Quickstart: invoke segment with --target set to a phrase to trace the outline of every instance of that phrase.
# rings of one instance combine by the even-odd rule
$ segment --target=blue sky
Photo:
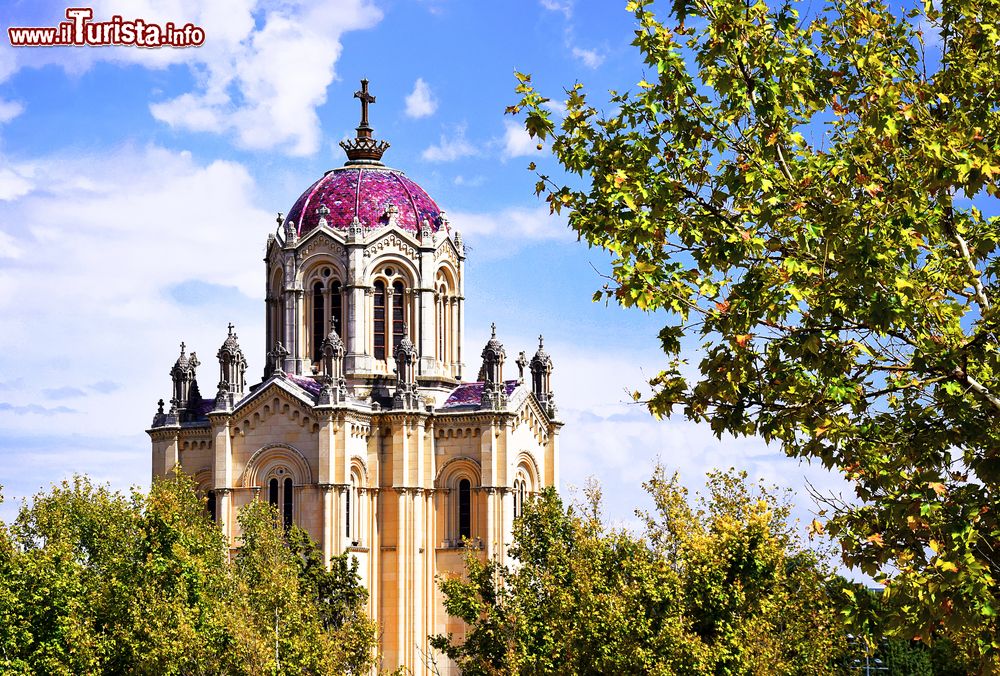
[[[234,321],[255,380],[263,368],[263,246],[275,220],[323,171],[344,163],[337,141],[353,133],[359,114],[353,93],[365,76],[378,100],[370,112],[376,135],[393,143],[384,161],[406,172],[433,196],[472,249],[466,266],[466,359],[473,370],[493,320],[511,363],[521,349],[532,353],[540,332],[555,363],[554,384],[565,426],[561,441],[563,489],[595,476],[603,485],[610,519],[632,524],[634,507],[648,507],[639,487],[658,459],[695,487],[709,468],[734,466],[793,490],[801,519],[810,512],[805,480],[822,489],[841,485],[835,477],[782,455],[756,439],[716,440],[708,429],[679,420],[655,421],[625,393],[642,385],[664,363],[655,339],[663,317],[590,302],[608,267],[606,254],[586,247],[534,197],[530,160],[553,172],[553,164],[502,111],[516,100],[514,70],[533,73],[536,86],[554,98],[578,80],[596,95],[634,86],[644,75],[631,41],[634,24],[623,3],[532,0],[486,3],[455,0],[287,2],[164,0],[94,2],[95,20],[112,16],[195,23],[207,32],[204,46],[190,49],[88,48],[14,48],[0,39],[0,478],[6,498],[0,516],[10,519],[19,499],[79,471],[123,489],[149,483],[148,426],[160,397],[169,398],[169,372],[181,340],[200,353],[203,387],[214,383],[214,354]],[[64,17],[65,5],[33,0],[0,4],[1,25],[55,26]]]

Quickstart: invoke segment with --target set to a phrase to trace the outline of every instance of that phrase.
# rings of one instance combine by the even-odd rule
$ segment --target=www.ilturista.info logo
[[[151,48],[170,47],[199,47],[205,42],[205,30],[188,22],[182,26],[170,22],[162,24],[147,22],[141,19],[124,20],[119,14],[106,21],[94,22],[92,8],[67,8],[64,14],[68,20],[55,27],[11,27],[7,30],[12,47],[65,46],[106,46],[119,45]]]

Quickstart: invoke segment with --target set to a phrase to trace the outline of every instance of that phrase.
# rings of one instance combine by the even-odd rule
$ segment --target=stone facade
[[[558,483],[558,419],[549,380],[553,362],[540,346],[530,364],[521,352],[517,378],[504,376],[505,351],[495,332],[483,350],[478,379],[463,383],[464,249],[460,236],[426,192],[399,172],[383,166],[379,160],[388,143],[372,141],[365,116],[356,141],[343,143],[350,159],[345,166],[327,173],[300,197],[266,244],[266,357],[263,381],[248,388],[244,382],[247,364],[232,326],[218,353],[220,379],[215,397],[202,397],[196,378],[198,358],[183,347],[171,374],[175,387],[168,411],[162,401],[150,429],[153,477],[167,476],[178,465],[194,477],[232,548],[239,547],[238,510],[253,499],[270,500],[286,522],[305,528],[329,556],[348,551],[359,560],[362,579],[369,592],[369,611],[381,626],[382,668],[408,667],[413,673],[433,673],[427,635],[450,631],[461,637],[463,627],[445,614],[435,576],[463,570],[463,545],[469,540],[487,556],[505,559],[514,520],[528,494]],[[438,671],[450,670],[439,656]]]

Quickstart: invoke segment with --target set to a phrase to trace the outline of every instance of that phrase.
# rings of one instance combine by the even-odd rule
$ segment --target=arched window
[[[447,296],[445,286],[440,286],[438,293],[438,298],[437,302],[438,306],[437,321],[438,343],[438,358],[443,361],[447,361],[446,352],[446,338],[447,332],[446,319]]]
[[[346,343],[346,337],[344,331],[342,291],[340,281],[334,281],[331,285],[330,297],[331,311],[331,316],[335,322],[335,326],[329,328],[336,328],[338,334]]]
[[[378,360],[386,360],[386,342],[385,338],[386,320],[386,300],[385,285],[381,280],[374,283],[374,357]]]
[[[458,491],[458,534],[460,539],[471,539],[471,482],[467,479],[463,479],[459,482]]]
[[[322,282],[318,281],[314,283],[313,292],[313,361],[317,363],[321,361],[322,357],[322,346],[326,333],[325,327],[326,319],[326,315],[325,302]]]
[[[402,282],[397,280],[393,285],[392,310],[392,341],[393,353],[398,348],[402,340],[404,333],[405,311],[404,313],[405,295],[405,288]]]
[[[292,478],[286,476],[282,482],[277,476],[272,476],[268,482],[268,502],[279,512],[279,519],[285,529],[290,528],[294,521],[294,487]],[[285,474],[284,470],[278,470],[278,474]]]
[[[345,523],[345,534],[349,539],[351,536],[351,520],[352,516],[351,511],[351,507],[353,488],[353,486],[346,491],[345,516],[346,514]]]
[[[216,495],[214,491],[211,490],[207,492],[206,498],[206,509],[212,521],[216,521],[217,517],[216,512],[217,506],[216,499]]]
[[[284,527],[287,529],[291,527],[293,522],[293,482],[290,477],[285,479],[284,484],[284,495],[282,513]]]
[[[273,272],[267,303],[268,318],[267,331],[267,351],[273,350],[277,342],[285,343],[284,328],[284,295],[282,291],[283,273],[280,268]]]
[[[269,482],[269,496],[268,500],[270,505],[279,510],[279,482],[277,478],[271,478]]]

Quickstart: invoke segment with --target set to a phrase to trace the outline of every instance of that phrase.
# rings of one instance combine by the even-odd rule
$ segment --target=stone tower
[[[494,327],[475,381],[464,382],[464,248],[460,236],[431,197],[410,178],[380,161],[389,144],[372,136],[367,107],[376,101],[362,80],[362,117],[355,139],[341,143],[348,156],[344,166],[329,171],[301,194],[267,240],[265,260],[266,349],[263,380],[247,389],[244,383],[246,362],[232,326],[219,351],[220,380],[215,398],[202,398],[196,381],[197,357],[182,350],[171,373],[174,385],[169,413],[160,408],[150,429],[153,476],[165,476],[178,465],[195,478],[217,523],[235,550],[240,543],[236,512],[252,500],[269,500],[286,524],[306,528],[328,557],[347,551],[357,558],[369,598],[369,612],[381,625],[382,668],[408,667],[413,673],[430,673],[428,634],[463,631],[459,623],[446,615],[434,578],[441,573],[463,571],[463,545],[470,541],[487,557],[506,558],[514,521],[527,495],[558,483],[558,434],[560,427],[549,382],[553,360],[540,348],[530,363],[531,383],[503,378],[504,348]]]

